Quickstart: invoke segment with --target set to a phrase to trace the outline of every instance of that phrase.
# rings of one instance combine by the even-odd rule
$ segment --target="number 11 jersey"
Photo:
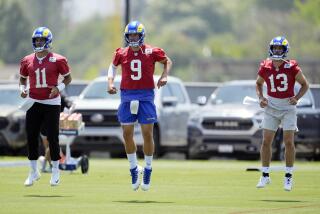
[[[66,76],[70,74],[70,70],[66,58],[60,55],[55,53],[49,52],[46,57],[40,60],[37,58],[35,53],[29,55],[25,57],[21,60],[20,73],[21,77],[25,78],[29,77],[29,83],[30,87],[29,92],[29,97],[38,100],[44,100],[48,99],[51,92],[51,88],[56,85],[57,87],[59,75]],[[59,96],[59,94],[55,95],[57,96],[51,98],[55,98]]]

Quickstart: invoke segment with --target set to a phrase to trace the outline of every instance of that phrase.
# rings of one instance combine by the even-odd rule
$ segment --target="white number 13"
[[[288,88],[288,79],[286,74],[282,73],[276,75],[276,79],[279,80],[279,79],[281,80],[280,84],[282,85],[275,87],[274,79],[274,75],[273,74],[270,76],[269,77],[271,89],[271,92],[275,92],[278,91],[282,92],[287,90]]]
[[[142,76],[141,67],[141,61],[136,59],[137,60],[132,60],[130,64],[131,71],[134,73],[131,75],[132,80],[140,80]]]

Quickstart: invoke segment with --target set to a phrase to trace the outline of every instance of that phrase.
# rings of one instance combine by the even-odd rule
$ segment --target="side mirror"
[[[162,100],[162,105],[165,107],[173,107],[177,105],[178,101],[177,97],[171,96],[166,96],[168,97],[163,97]]]
[[[197,99],[197,104],[201,106],[206,104],[207,100],[206,96],[198,96]]]

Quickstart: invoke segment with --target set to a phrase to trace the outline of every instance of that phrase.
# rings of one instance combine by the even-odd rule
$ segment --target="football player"
[[[59,120],[61,100],[60,93],[71,81],[70,70],[66,58],[58,54],[51,52],[53,35],[49,29],[45,27],[39,27],[33,32],[32,39],[33,53],[24,57],[21,61],[20,72],[20,85],[21,97],[29,99],[28,101],[32,103],[26,113],[26,125],[28,152],[28,158],[30,161],[30,172],[24,184],[26,186],[30,186],[41,177],[37,167],[37,160],[39,156],[38,146],[40,130],[42,126],[47,130],[47,137],[49,144],[52,167],[52,173],[50,181],[50,186],[55,186],[59,184],[60,180],[59,163],[60,155],[59,138]],[[58,82],[59,75],[63,77],[62,81]],[[27,78],[29,82],[29,88],[27,88]]]
[[[153,133],[153,124],[157,122],[156,108],[154,102],[154,88],[155,88],[153,76],[156,62],[163,64],[163,71],[161,76],[157,82],[157,87],[159,88],[166,85],[167,81],[167,77],[172,65],[171,61],[164,51],[160,48],[149,45],[144,43],[145,31],[144,25],[137,21],[133,21],[128,24],[125,29],[124,35],[127,47],[123,48],[119,48],[115,51],[113,61],[109,66],[108,75],[108,93],[113,94],[117,93],[117,89],[114,85],[114,78],[116,74],[116,70],[117,66],[121,65],[122,73],[122,77],[120,86],[121,102],[118,112],[118,119],[122,126],[126,154],[130,164],[130,170],[133,190],[137,190],[141,183],[140,178],[143,171],[143,175],[141,189],[145,191],[150,188],[150,181],[152,169],[152,162],[154,150]],[[144,142],[143,148],[145,164],[144,170],[137,164],[136,145],[133,139],[134,129],[134,124],[137,120],[140,123]]]
[[[297,129],[297,124],[296,105],[301,97],[307,92],[309,85],[298,64],[295,60],[290,60],[286,59],[289,49],[289,43],[287,39],[279,36],[272,39],[269,46],[269,58],[261,62],[256,82],[256,88],[257,96],[259,97],[260,107],[265,109],[263,123],[263,140],[260,152],[262,164],[262,174],[256,188],[263,188],[272,181],[269,176],[270,168],[269,170],[272,152],[272,143],[276,132],[280,124],[282,125],[283,133],[283,140],[285,147],[285,161],[286,165],[285,169],[284,188],[287,191],[291,191],[293,184],[293,180],[292,176],[295,157],[294,134]],[[295,95],[294,88],[295,82],[298,82],[301,86],[300,90]],[[265,82],[267,86],[267,97],[264,97],[263,92],[263,85]]]

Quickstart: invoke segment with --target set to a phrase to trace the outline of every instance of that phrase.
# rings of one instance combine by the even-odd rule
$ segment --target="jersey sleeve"
[[[292,64],[292,69],[294,77],[295,76],[301,71],[302,71],[300,67],[297,62],[298,61],[293,60],[292,59],[290,63]]]
[[[122,48],[118,48],[118,50],[117,48],[114,54],[112,64],[115,66],[119,66],[117,65],[121,64],[121,54]]]
[[[265,69],[265,63],[266,63],[264,59],[260,64],[258,71],[258,75],[261,76],[264,80],[265,78],[265,71],[264,73]]]
[[[62,57],[64,58],[58,59],[58,63],[59,73],[63,76],[68,76],[66,75],[70,74],[70,69],[66,58]]]
[[[26,59],[27,58],[23,58],[20,63],[20,76],[24,78],[27,78],[28,74],[28,72],[27,67],[28,63]]]
[[[162,61],[168,58],[167,57],[167,56],[163,49],[159,48],[153,48],[152,53],[153,53],[153,57],[156,62]]]

